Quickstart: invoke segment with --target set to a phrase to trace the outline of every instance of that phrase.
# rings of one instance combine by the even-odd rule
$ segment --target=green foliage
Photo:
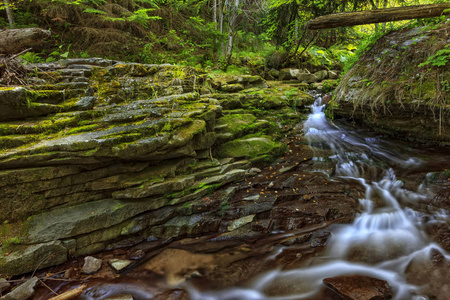
[[[31,52],[26,52],[18,57],[25,61],[25,63],[39,63],[44,62],[43,58],[38,54],[34,52],[30,51]]]
[[[360,58],[360,57],[373,47],[382,36],[386,34],[387,33],[382,31],[378,31],[373,34],[368,36],[362,40],[360,44],[359,44],[355,54],[353,55],[348,56],[348,58],[344,63],[344,69],[343,74],[347,73]]]
[[[450,60],[450,45],[446,45],[445,48],[438,51],[433,55],[428,58],[424,63],[419,64],[419,67],[427,66],[429,65],[437,67],[442,67],[446,65]]]

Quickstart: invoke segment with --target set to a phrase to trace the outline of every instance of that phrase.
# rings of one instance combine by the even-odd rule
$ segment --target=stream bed
[[[450,295],[450,215],[449,184],[450,152],[440,149],[414,148],[406,143],[387,141],[370,132],[327,120],[321,98],[317,97],[311,113],[299,132],[289,139],[289,150],[285,156],[256,175],[239,184],[229,184],[205,199],[205,205],[214,205],[215,198],[232,189],[234,195],[222,217],[229,220],[225,225],[237,227],[231,234],[214,234],[168,241],[149,240],[136,246],[104,252],[99,256],[105,261],[112,258],[134,259],[133,265],[118,275],[105,265],[100,272],[88,278],[78,276],[76,280],[47,282],[55,292],[61,293],[84,282],[88,287],[78,299],[120,299],[111,297],[125,295],[136,299],[254,300],[273,299],[342,299],[330,288],[325,288],[324,279],[360,275],[388,282],[388,291],[384,298],[401,299],[448,299]],[[82,260],[75,260],[49,270],[54,274],[72,267],[74,275],[82,268]],[[238,226],[234,221],[252,209],[256,210],[246,222]],[[53,294],[42,286],[34,299],[46,299]],[[357,283],[359,277],[353,277],[353,281],[346,284],[351,291],[360,288]],[[369,283],[362,291],[367,294],[371,287]]]

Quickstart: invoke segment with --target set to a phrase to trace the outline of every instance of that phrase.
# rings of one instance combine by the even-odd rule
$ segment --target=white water
[[[354,224],[335,226],[330,241],[327,255],[324,263],[307,268],[287,271],[275,270],[256,278],[244,288],[232,288],[220,291],[208,292],[200,291],[193,288],[189,289],[191,299],[202,300],[221,300],[304,299],[312,297],[323,287],[321,282],[324,278],[342,275],[359,274],[374,277],[388,281],[394,294],[394,299],[428,299],[420,294],[420,287],[414,286],[406,282],[405,270],[413,259],[428,260],[434,248],[444,254],[445,259],[449,260],[450,256],[438,245],[430,241],[422,227],[421,214],[409,208],[403,208],[401,203],[413,203],[428,197],[420,192],[413,192],[402,189],[403,182],[397,180],[392,169],[385,170],[380,180],[371,181],[365,177],[365,170],[376,164],[397,165],[413,168],[422,164],[419,159],[404,157],[385,147],[374,138],[364,138],[341,129],[330,123],[326,118],[319,98],[313,108],[312,113],[304,124],[304,131],[311,145],[316,149],[317,160],[332,159],[336,164],[335,180],[356,181],[365,188],[365,198],[359,200],[363,212],[355,219]],[[449,211],[442,211],[439,216],[428,216],[436,219],[449,217]],[[329,153],[328,158],[319,156]]]

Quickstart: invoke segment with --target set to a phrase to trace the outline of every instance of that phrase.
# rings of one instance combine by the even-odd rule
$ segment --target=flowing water
[[[434,242],[431,228],[448,228],[449,210],[449,195],[444,193],[443,198],[446,202],[439,208],[430,205],[437,188],[448,187],[448,180],[436,186],[431,185],[433,174],[423,175],[431,171],[441,171],[450,164],[450,155],[405,147],[399,142],[388,142],[368,132],[356,131],[341,124],[337,126],[326,118],[321,98],[317,97],[311,113],[303,125],[303,131],[314,155],[314,162],[305,167],[306,158],[292,153],[293,160],[288,163],[300,164],[291,175],[285,173],[274,182],[293,179],[305,186],[315,184],[315,189],[329,190],[332,182],[337,186],[358,186],[359,195],[359,213],[351,224],[336,224],[326,227],[319,220],[305,229],[300,224],[288,232],[276,232],[248,242],[226,240],[210,242],[215,238],[206,236],[176,241],[168,246],[173,252],[165,252],[172,263],[162,259],[160,269],[169,268],[164,275],[139,271],[139,267],[126,274],[99,275],[89,283],[89,287],[80,298],[85,300],[104,299],[119,294],[131,294],[135,300],[152,299],[232,300],[295,299],[323,300],[336,299],[328,293],[323,284],[323,279],[344,275],[364,275],[384,280],[389,283],[394,299],[427,299],[448,300],[450,296],[450,255],[438,244]],[[208,276],[188,279],[184,284],[167,285],[168,276],[195,264],[194,260],[204,267],[219,266],[209,282]],[[327,246],[322,250],[322,243],[316,248],[307,242],[301,246],[283,246],[280,241],[289,236],[299,236],[309,230],[317,235],[326,233],[324,241],[329,236]],[[226,248],[237,257],[234,264],[225,261],[223,265],[211,263],[213,247]],[[245,188],[235,197],[254,198],[254,194],[247,194],[251,188]],[[310,172],[311,167],[313,171],[307,184],[300,172]],[[53,287],[61,292],[71,287],[66,283]],[[173,249],[187,247],[190,243],[194,254]],[[294,191],[288,197],[302,201],[304,194],[295,195]],[[332,207],[337,206],[335,198],[331,197],[326,204]],[[302,203],[311,209],[318,209],[312,201]],[[396,178],[413,178],[414,185]],[[240,256],[242,247],[247,249],[244,256]],[[287,218],[289,222],[295,223],[299,219]],[[449,250],[450,241],[442,243]],[[50,297],[39,296],[35,299],[47,299]],[[227,243],[236,243],[231,249]],[[327,179],[313,181],[317,177]],[[245,206],[253,201],[244,201]],[[273,174],[273,170],[262,176]],[[261,187],[254,192],[260,194]],[[449,237],[444,235],[440,242]],[[318,181],[329,186],[321,186]]]
[[[242,287],[215,291],[205,291],[190,287],[189,294],[191,299],[202,300],[232,300],[237,299],[248,300],[271,299],[315,299],[323,286],[322,279],[329,277],[359,274],[386,280],[392,288],[394,299],[429,299],[420,294],[424,286],[410,283],[411,274],[407,274],[409,270],[413,270],[412,263],[427,265],[434,253],[441,253],[444,262],[450,260],[450,255],[427,236],[424,223],[443,222],[449,217],[449,211],[438,210],[426,215],[413,209],[414,205],[407,205],[423,202],[430,197],[426,188],[421,185],[415,193],[402,188],[403,182],[396,179],[394,169],[411,170],[421,168],[426,162],[400,153],[380,139],[363,137],[356,133],[338,128],[326,118],[319,96],[311,114],[304,124],[303,130],[310,144],[315,150],[315,159],[318,163],[317,171],[320,172],[320,161],[331,159],[337,165],[333,180],[357,182],[365,188],[365,197],[359,200],[362,211],[352,224],[334,225],[328,249],[324,257],[306,268],[287,270],[274,270],[261,275]],[[450,295],[448,268],[434,277],[441,279],[437,289],[443,289],[437,298],[447,299]],[[430,285],[430,282],[423,282],[423,285]]]

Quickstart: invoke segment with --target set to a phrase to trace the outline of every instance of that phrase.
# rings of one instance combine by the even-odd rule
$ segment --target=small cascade
[[[275,299],[279,300],[298,299],[320,299],[318,293],[323,287],[322,282],[323,278],[345,275],[364,275],[386,280],[391,287],[394,299],[428,299],[420,294],[420,286],[408,283],[407,269],[411,262],[428,262],[433,253],[439,252],[446,261],[450,260],[450,256],[441,247],[430,240],[421,222],[423,214],[403,206],[404,203],[411,203],[426,199],[423,188],[416,192],[403,189],[403,183],[396,179],[394,169],[387,166],[417,167],[421,165],[421,160],[396,153],[377,138],[370,138],[339,128],[327,120],[324,111],[325,107],[319,95],[303,128],[307,139],[315,152],[317,165],[326,160],[330,160],[336,165],[333,180],[350,181],[357,182],[365,188],[364,198],[359,199],[361,212],[352,224],[334,225],[332,229],[332,235],[326,255],[308,267],[286,271],[276,270],[264,274],[255,279],[244,288],[235,288],[211,292],[202,292],[190,287],[190,295],[193,300],[250,300]],[[436,219],[449,216],[449,211],[440,211],[438,216],[427,216]],[[377,169],[377,176],[373,176],[373,168]]]

